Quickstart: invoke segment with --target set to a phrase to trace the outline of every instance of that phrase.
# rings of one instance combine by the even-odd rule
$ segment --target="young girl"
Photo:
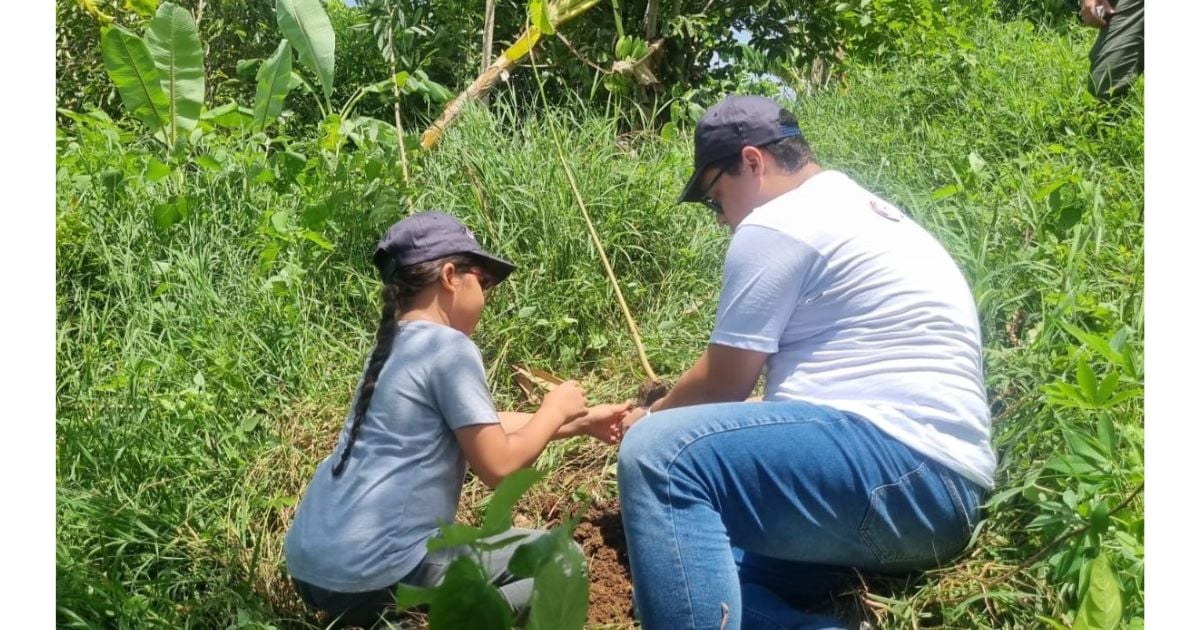
[[[438,533],[439,523],[453,523],[467,464],[491,488],[515,470],[532,465],[551,439],[587,434],[614,444],[630,404],[587,407],[583,390],[572,380],[551,391],[536,414],[497,413],[488,390],[481,355],[469,338],[480,319],[487,291],[510,275],[515,266],[482,250],[469,230],[447,213],[427,212],[411,216],[390,227],[373,256],[383,282],[383,311],[375,343],[334,453],[320,463],[296,512],[284,546],[288,571],[302,600],[346,624],[371,626],[392,602],[396,583],[433,587],[441,581],[450,562],[465,549],[426,553],[426,542]],[[545,532],[521,531],[527,538],[486,556],[487,570],[516,614],[527,608],[532,580],[517,580],[505,571],[514,548]]]

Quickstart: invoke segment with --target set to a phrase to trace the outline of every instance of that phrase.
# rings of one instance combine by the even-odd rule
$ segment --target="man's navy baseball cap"
[[[729,95],[703,113],[694,132],[694,172],[677,202],[701,202],[700,175],[715,161],[737,154],[746,146],[762,146],[789,137],[797,136],[804,137],[796,125],[784,125],[780,123],[780,114],[787,111],[779,105],[766,97]]]
[[[428,211],[411,215],[391,226],[379,243],[372,259],[385,281],[389,280],[398,269],[455,255],[466,254],[476,257],[495,283],[501,282],[515,270],[515,265],[483,250],[470,230],[450,214],[438,211]]]

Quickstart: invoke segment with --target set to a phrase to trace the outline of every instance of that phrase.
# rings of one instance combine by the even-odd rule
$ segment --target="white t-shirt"
[[[972,293],[958,267],[941,245],[905,214],[839,172],[824,170],[801,185],[756,209],[738,226],[726,255],[723,286],[711,343],[771,354],[767,362],[766,400],[804,400],[864,416],[886,433],[986,488],[992,488],[996,459],[990,443],[990,416],[983,377],[979,323]]]

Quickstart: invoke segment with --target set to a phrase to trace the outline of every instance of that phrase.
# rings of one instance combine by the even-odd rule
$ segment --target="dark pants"
[[[336,592],[293,578],[293,584],[298,594],[307,605],[325,612],[340,626],[358,626],[370,628],[391,608],[394,601],[394,586],[373,591],[353,593]],[[519,534],[525,536],[497,550],[483,553],[484,568],[488,576],[498,588],[516,616],[527,610],[532,594],[532,578],[519,579],[507,571],[508,563],[517,547],[547,532],[514,528],[499,535],[496,539],[510,538]],[[402,583],[420,587],[434,587],[441,583],[451,562],[468,551],[464,547],[429,553],[419,566],[401,580]]]
[[[1106,26],[1102,28],[1089,55],[1091,66],[1088,88],[1091,94],[1102,101],[1121,97],[1127,92],[1137,78],[1144,70],[1144,35],[1145,25],[1143,0],[1114,0],[1113,4],[1115,11]]]

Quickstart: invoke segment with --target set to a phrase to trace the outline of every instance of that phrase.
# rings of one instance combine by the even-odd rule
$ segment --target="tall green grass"
[[[545,115],[561,124],[574,171],[659,374],[678,375],[704,346],[714,311],[726,238],[703,207],[673,204],[690,168],[689,142],[648,133],[618,136],[609,117],[562,110],[528,117],[502,93],[489,111],[471,110],[405,188],[384,151],[346,150],[332,163],[304,138],[265,152],[260,140],[207,136],[202,151],[213,163],[155,181],[148,167],[152,147],[103,121],[80,122],[58,132],[57,595],[59,625],[79,627],[310,625],[285,579],[280,548],[293,507],[313,468],[331,447],[372,337],[377,308],[370,253],[386,225],[417,209],[445,209],[468,221],[485,245],[516,262],[520,270],[496,292],[477,336],[499,406],[527,406],[508,366],[521,363],[582,380],[596,400],[630,397],[642,377],[618,308],[553,152]],[[1140,386],[1142,332],[1142,103],[1137,95],[1116,111],[1102,110],[1083,91],[1088,34],[1037,30],[1027,24],[982,22],[968,31],[973,46],[882,66],[854,68],[843,86],[794,103],[802,127],[824,165],[842,170],[903,207],[944,242],[966,273],[979,302],[1001,464],[998,493],[971,554],[949,571],[878,583],[846,605],[883,626],[1026,627],[1069,624],[1084,592],[1089,559],[1103,548],[1118,569],[1127,621],[1142,615],[1141,400],[1136,397],[1105,411],[1075,407],[1041,389],[1056,382],[1080,388],[1081,360],[1100,376],[1120,370],[1120,388]],[[613,493],[611,451],[588,442],[556,443],[543,458],[555,492]],[[1102,474],[1060,471],[1052,459],[1096,434],[1103,413],[1113,422],[1116,447]],[[1125,335],[1134,369],[1122,371],[1072,334],[1065,324],[1102,336]],[[154,209],[173,195],[189,198],[189,218],[165,230],[155,227]],[[1096,501],[1115,509],[1106,529],[1048,545],[1092,519]],[[333,211],[312,237],[302,223],[325,206]],[[474,486],[465,496],[469,508],[482,496]]]

